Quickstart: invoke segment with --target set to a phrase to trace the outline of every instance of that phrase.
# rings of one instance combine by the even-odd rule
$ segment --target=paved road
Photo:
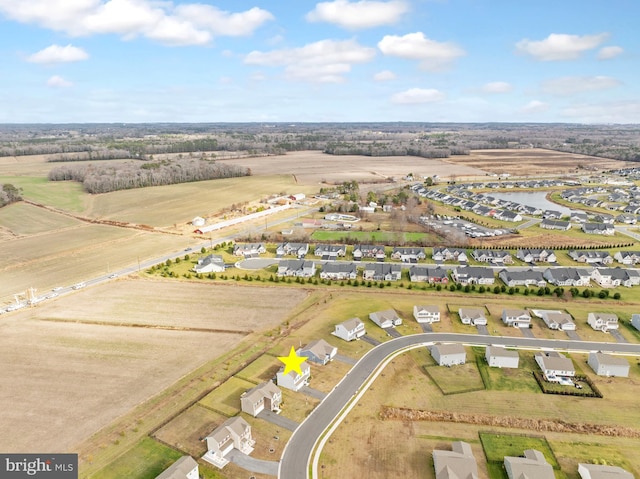
[[[390,340],[372,349],[354,366],[334,389],[312,412],[293,434],[286,447],[280,462],[278,473],[279,479],[303,479],[309,477],[308,472],[313,449],[320,436],[338,416],[351,399],[361,392],[361,388],[388,356],[407,348],[425,346],[434,342],[455,342],[478,345],[498,345],[521,348],[540,349],[544,348],[583,352],[598,351],[636,355],[640,356],[640,344],[620,343],[604,343],[584,341],[558,340],[487,336],[446,333],[423,333]],[[362,394],[367,390],[363,387]]]

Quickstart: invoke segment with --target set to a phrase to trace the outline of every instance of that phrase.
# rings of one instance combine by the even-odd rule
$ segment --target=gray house
[[[523,271],[511,271],[504,269],[499,272],[498,276],[508,287],[524,286],[528,287],[531,286],[544,287],[546,283],[542,272],[533,270],[531,269]]]
[[[337,348],[331,345],[326,341],[322,339],[318,339],[311,342],[297,351],[298,356],[306,357],[309,361],[319,364],[325,365],[334,358],[337,353]]]
[[[634,479],[633,474],[617,466],[578,463],[578,472],[580,475],[581,479]]]
[[[308,261],[300,259],[298,260],[281,260],[278,266],[277,276],[313,277],[315,274],[315,263],[312,261]]]
[[[460,441],[452,442],[452,451],[438,450],[433,450],[432,454],[434,465],[436,479],[452,479],[456,478],[465,479],[478,479],[478,473],[477,464],[470,445],[465,442]]]
[[[280,405],[282,401],[282,392],[273,382],[269,381],[260,384],[242,394],[240,399],[242,411],[256,417],[262,410],[266,410],[276,412],[280,412]]]
[[[504,466],[509,479],[555,479],[555,475],[552,467],[546,460],[544,456],[540,451],[530,449],[524,451],[524,457],[512,457],[506,456],[504,459]]]
[[[628,362],[626,359],[608,354],[602,353],[590,352],[588,358],[588,363],[589,365],[597,375],[611,377],[613,376],[618,377],[628,377],[630,367]]]
[[[402,320],[397,314],[395,310],[392,309],[388,310],[374,312],[369,314],[369,317],[375,324],[384,329],[400,325],[402,324]]]
[[[519,362],[519,353],[515,350],[510,350],[500,347],[487,346],[485,353],[485,359],[490,367],[509,368],[518,368]]]
[[[337,280],[356,279],[357,275],[357,268],[354,263],[340,262],[330,262],[323,265],[319,276],[323,279]]]
[[[441,366],[449,366],[465,364],[466,360],[466,352],[464,348],[461,344],[456,343],[454,344],[437,344],[430,347],[430,352],[435,361]]]
[[[401,278],[401,265],[397,264],[381,263],[366,263],[364,268],[363,275],[363,280],[388,281],[399,281]]]
[[[467,284],[477,284],[481,285],[494,284],[495,280],[494,272],[491,268],[481,267],[473,267],[470,266],[464,267],[455,268],[452,273],[452,277],[455,282],[466,285]]]
[[[486,325],[487,321],[484,309],[478,308],[459,308],[458,314],[462,323],[464,324],[476,326],[481,325]]]
[[[199,472],[198,463],[190,456],[182,456],[168,468],[155,478],[158,479],[199,479]]]
[[[640,314],[632,314],[631,320],[630,321],[631,325],[635,327],[636,329],[640,331]]]

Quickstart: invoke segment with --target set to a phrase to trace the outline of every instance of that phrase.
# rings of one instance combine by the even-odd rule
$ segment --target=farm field
[[[60,229],[79,227],[82,223],[78,220],[71,217],[46,210],[23,202],[19,202],[0,209],[0,240],[5,241],[19,237],[51,232]]]
[[[635,163],[608,159],[536,148],[537,149],[491,150],[473,150],[469,156],[453,156],[446,161],[459,166],[469,166],[497,174],[507,173],[513,175],[523,176],[528,175],[532,176],[541,175],[547,176],[575,172],[578,167],[586,167],[598,170],[608,170],[620,168],[635,167]]]
[[[167,388],[189,372],[233,349],[248,334],[155,328],[153,324],[181,326],[181,317],[195,317],[203,321],[207,311],[209,329],[222,330],[235,327],[224,307],[217,310],[217,303],[237,304],[235,314],[248,316],[243,323],[247,329],[263,332],[276,326],[307,295],[302,291],[272,291],[258,303],[248,303],[241,299],[253,293],[253,288],[216,285],[202,289],[186,283],[138,281],[121,281],[87,289],[38,307],[17,312],[0,322],[0,363],[12,365],[0,371],[4,394],[0,394],[0,407],[4,412],[0,449],[7,451],[52,451],[69,450],[135,406]],[[130,298],[119,303],[117,311],[101,298],[117,295]],[[116,313],[123,326],[88,324],[93,321],[110,321]],[[259,315],[254,313],[271,301],[271,314]],[[173,295],[181,295],[180,314],[176,314]],[[162,311],[173,311],[173,316],[162,318]],[[49,434],[42,435],[43,424],[48,424]],[[134,323],[146,324],[150,327],[130,327]],[[140,308],[141,303],[154,307]]]

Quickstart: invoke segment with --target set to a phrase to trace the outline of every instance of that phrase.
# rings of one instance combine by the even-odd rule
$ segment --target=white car
[[[86,285],[83,281],[72,286],[72,289],[77,290],[85,287]]]
[[[114,273],[110,275],[109,274],[109,279],[113,279],[118,277],[119,276],[115,273]]]
[[[58,297],[58,293],[56,292],[54,292],[50,294],[46,297],[49,299],[52,299],[56,297]]]
[[[55,292],[59,291],[63,289],[63,287],[59,286],[55,287],[51,290],[54,292]]]

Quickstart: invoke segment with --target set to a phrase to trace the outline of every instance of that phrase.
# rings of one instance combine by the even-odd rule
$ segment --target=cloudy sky
[[[640,16],[640,0],[334,0],[318,2],[299,0],[0,0],[0,122],[214,122],[393,121],[640,123],[640,37],[637,20]]]

